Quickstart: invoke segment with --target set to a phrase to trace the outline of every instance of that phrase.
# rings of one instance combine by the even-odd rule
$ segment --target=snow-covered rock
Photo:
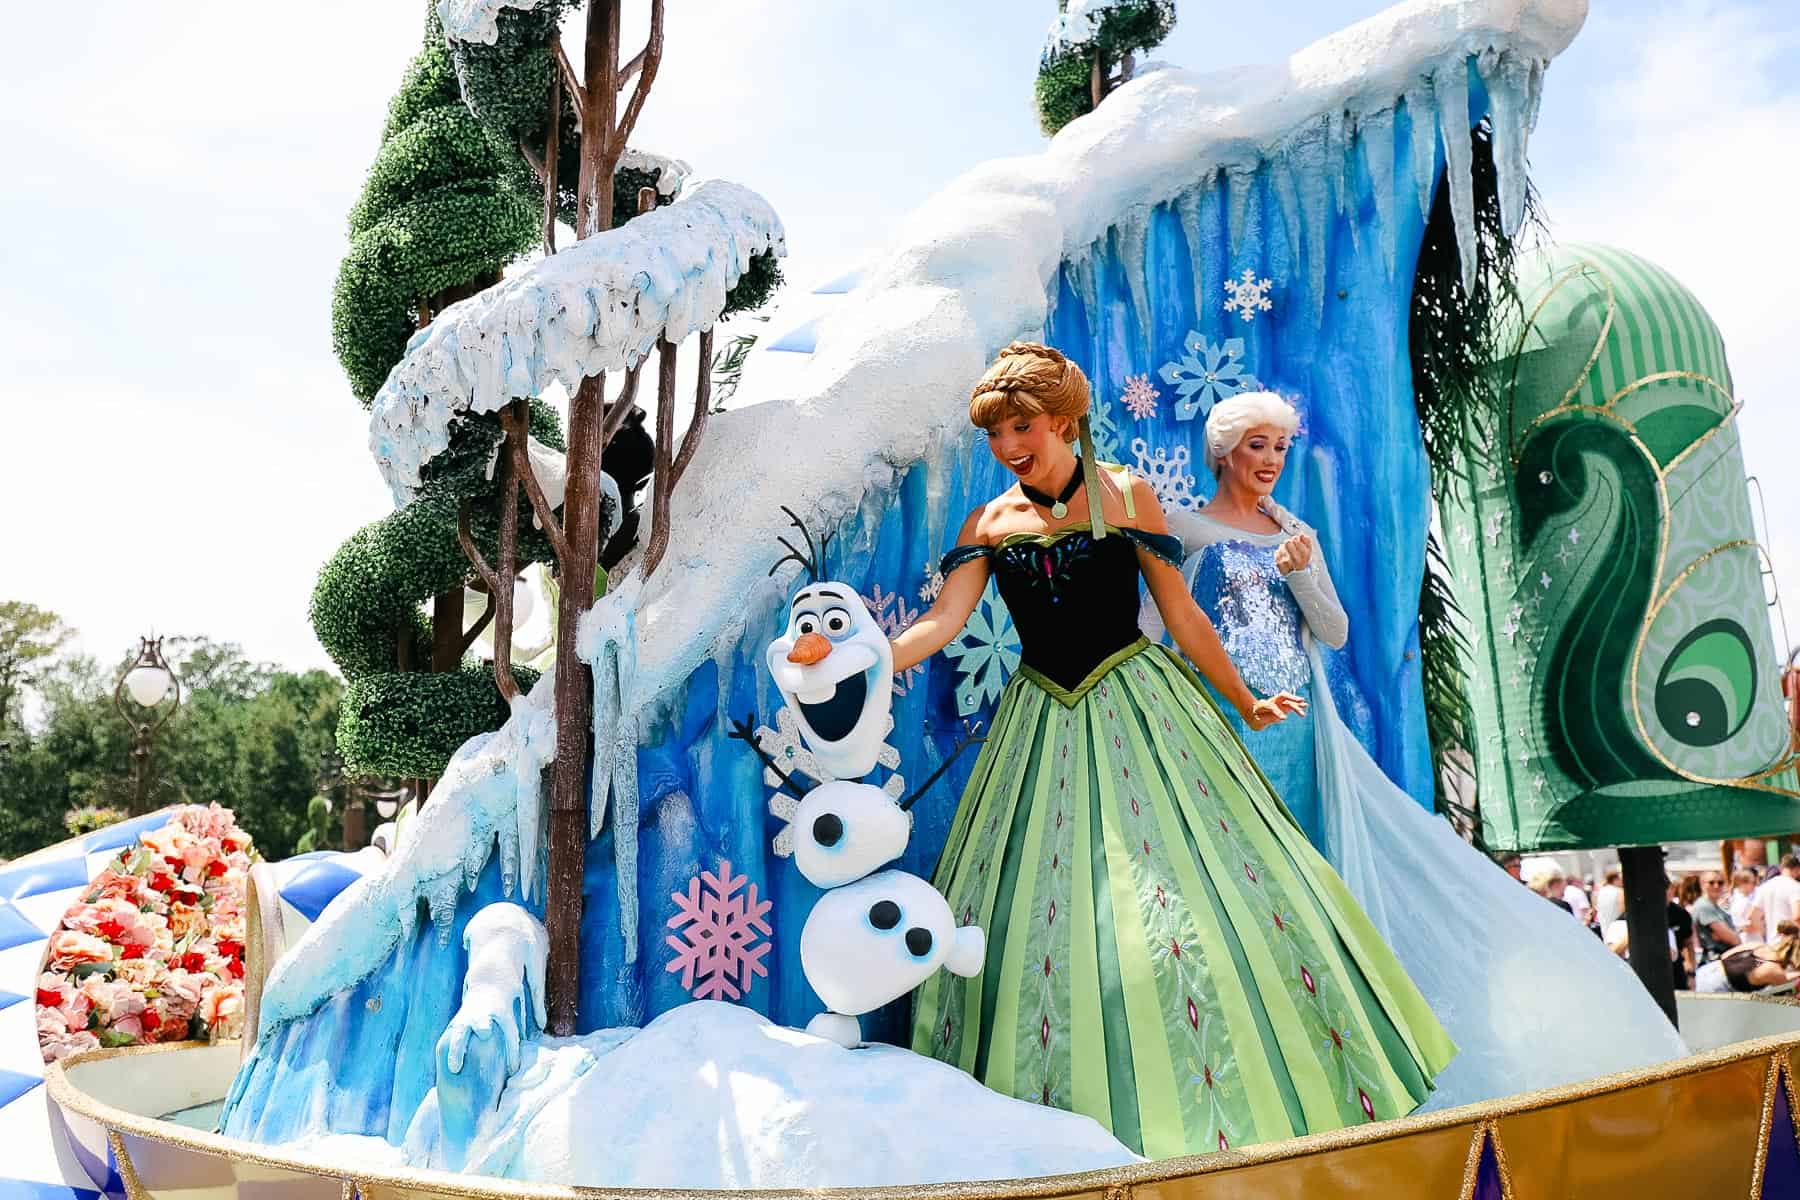
[[[496,1109],[482,1118],[464,1159],[467,1171],[528,1181],[602,1187],[715,1188],[807,1188],[891,1185],[1021,1177],[1099,1169],[1140,1161],[1090,1118],[997,1095],[954,1067],[893,1046],[873,1045],[854,1051],[782,1026],[738,1005],[708,1001],[680,1006],[643,1027],[529,1044]],[[406,1163],[419,1167],[446,1165],[446,1147],[438,1145],[435,1096],[427,1098],[405,1142]]]

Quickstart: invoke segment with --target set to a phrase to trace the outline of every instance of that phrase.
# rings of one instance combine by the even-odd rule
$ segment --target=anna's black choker
[[[1075,457],[1075,469],[1069,481],[1058,496],[1052,497],[1021,481],[1019,485],[1024,496],[1034,504],[1049,509],[1053,518],[1061,519],[1068,514],[1068,502],[1081,486],[1083,477],[1081,458]]]

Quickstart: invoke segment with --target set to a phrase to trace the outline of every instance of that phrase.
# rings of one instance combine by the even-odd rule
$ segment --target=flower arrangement
[[[215,804],[177,807],[163,827],[142,834],[137,845],[123,849],[92,882],[52,935],[37,986],[37,1021],[41,1051],[46,1062],[87,1049],[196,1038],[212,1040],[242,1033],[246,878],[255,856],[250,836],[237,826],[232,812]]]

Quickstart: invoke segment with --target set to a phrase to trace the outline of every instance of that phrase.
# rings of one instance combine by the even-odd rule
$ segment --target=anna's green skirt
[[[1025,667],[1008,683],[933,879],[963,924],[980,924],[989,935],[985,968],[970,980],[939,972],[917,993],[912,1048],[964,1068],[998,1092],[1089,1114],[1128,1146],[1153,1158],[1204,1152],[1405,1115],[1418,1105],[1456,1049],[1342,882],[1291,820],[1195,676],[1168,651],[1141,641],[1103,663],[1072,693]]]

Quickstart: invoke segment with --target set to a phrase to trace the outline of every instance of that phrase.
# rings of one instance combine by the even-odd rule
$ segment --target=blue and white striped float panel
[[[0,867],[0,1149],[0,1200],[93,1200],[124,1197],[124,1187],[107,1146],[72,1137],[47,1097],[36,1029],[36,987],[49,937],[85,888],[121,849],[168,820],[166,809],[55,845]],[[278,882],[285,940],[290,945],[340,891],[383,858],[379,849],[354,853],[320,852],[272,864]]]

